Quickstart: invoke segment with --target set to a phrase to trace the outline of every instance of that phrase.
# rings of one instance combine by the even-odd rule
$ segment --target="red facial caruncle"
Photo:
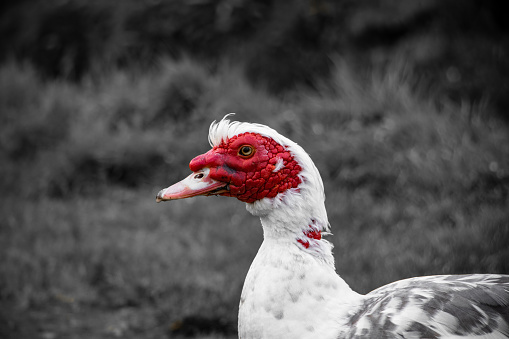
[[[244,202],[251,203],[264,198],[273,198],[280,193],[292,188],[297,188],[301,181],[299,174],[302,169],[289,150],[284,147],[271,138],[256,133],[246,132],[224,140],[206,153],[196,157],[190,162],[190,168],[194,173],[184,180],[160,192],[157,197],[158,201],[185,198],[197,195],[221,195],[235,197]]]
[[[194,172],[198,171],[205,167],[210,167],[210,177],[215,180],[229,183],[228,192],[221,193],[221,195],[237,197],[239,200],[250,203],[266,197],[272,198],[290,188],[295,188],[301,183],[298,173],[302,170],[289,151],[270,138],[253,133],[244,133],[226,140],[208,152],[193,159],[190,164],[190,169]]]

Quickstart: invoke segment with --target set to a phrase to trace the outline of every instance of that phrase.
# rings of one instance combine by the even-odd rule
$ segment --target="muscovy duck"
[[[212,123],[209,130],[210,151],[194,158],[189,165],[193,173],[181,181],[159,192],[156,198],[157,202],[203,195],[218,195],[234,197],[246,203],[248,212],[260,217],[263,230],[264,240],[248,272],[241,295],[239,311],[239,339],[264,338],[284,339],[307,338],[335,339],[348,338],[509,338],[509,275],[484,274],[462,275],[443,275],[411,278],[389,284],[364,295],[354,292],[335,271],[332,244],[321,237],[330,231],[324,203],[324,188],[319,172],[309,156],[299,145],[264,125],[229,121],[226,115],[221,121]]]

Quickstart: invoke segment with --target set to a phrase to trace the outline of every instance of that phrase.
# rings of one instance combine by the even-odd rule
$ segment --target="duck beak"
[[[215,195],[228,192],[228,183],[222,182],[213,179],[209,177],[210,168],[204,168],[201,170],[193,173],[184,179],[167,188],[160,190],[156,197],[156,202],[188,198],[201,195]]]

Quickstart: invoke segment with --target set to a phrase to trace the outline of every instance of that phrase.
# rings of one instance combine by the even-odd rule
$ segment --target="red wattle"
[[[235,197],[242,201],[250,203],[267,197],[272,198],[290,188],[296,188],[302,182],[298,175],[302,169],[289,151],[272,139],[255,133],[244,133],[228,139],[206,153],[196,157],[190,162],[190,168],[194,173],[205,167],[210,167],[210,177],[216,180],[229,183],[229,192],[221,194]],[[243,157],[239,155],[239,148],[249,144],[255,150],[251,157]],[[274,171],[278,162],[282,162],[282,166],[278,171]]]

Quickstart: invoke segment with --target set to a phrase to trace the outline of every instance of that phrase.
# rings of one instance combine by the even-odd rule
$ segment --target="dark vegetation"
[[[477,1],[436,0],[414,1],[353,0],[273,1],[268,0],[248,1],[225,0],[219,1],[105,1],[56,0],[52,1],[3,1],[0,32],[4,38],[0,43],[0,59],[30,60],[44,77],[80,80],[91,72],[100,72],[112,68],[155,67],[162,55],[178,59],[190,55],[214,68],[226,58],[244,66],[244,72],[250,81],[269,89],[271,93],[280,94],[303,84],[314,89],[318,80],[330,76],[333,66],[331,56],[339,55],[351,61],[350,66],[360,70],[376,67],[399,55],[410,61],[430,86],[458,101],[466,97],[477,101],[487,98],[493,103],[496,112],[507,119],[509,104],[506,94],[509,89],[506,79],[509,74],[509,25],[504,15],[505,2],[501,0]]]
[[[324,179],[338,271],[356,291],[366,292],[388,282],[416,275],[463,273],[509,273],[509,145],[508,120],[509,29],[501,1],[189,1],[3,1],[0,8],[0,210],[0,338],[236,338],[237,305],[244,277],[262,239],[258,220],[247,213],[242,203],[225,198],[199,198],[155,205],[156,192],[188,174],[188,160],[207,149],[208,124],[233,111],[237,120],[266,123],[303,146],[315,161]]]

